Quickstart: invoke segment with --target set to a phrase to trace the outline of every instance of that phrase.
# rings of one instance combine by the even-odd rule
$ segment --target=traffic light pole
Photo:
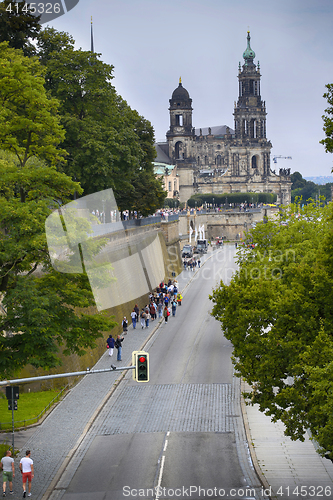
[[[11,404],[12,410],[12,444],[13,456],[15,455],[14,440],[14,404],[14,388],[15,387],[11,386],[11,396],[12,406]]]
[[[5,386],[12,385],[20,383],[20,384],[24,383],[33,382],[40,380],[48,380],[58,378],[63,378],[67,377],[84,375],[102,373],[116,371],[122,371],[131,369],[135,369],[135,366],[117,367],[112,364],[110,368],[95,370],[89,370],[77,372],[65,373],[50,375],[41,376],[26,378],[9,380],[5,381],[0,381],[0,386]]]

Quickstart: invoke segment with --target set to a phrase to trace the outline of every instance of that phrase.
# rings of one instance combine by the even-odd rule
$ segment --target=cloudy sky
[[[256,52],[255,64],[259,59],[261,71],[261,97],[266,102],[267,116],[267,137],[273,144],[272,155],[292,156],[292,160],[279,159],[277,166],[301,172],[303,176],[330,175],[333,164],[333,155],[326,153],[319,141],[324,137],[322,117],[327,104],[323,96],[326,83],[333,83],[332,37],[333,33],[333,0],[108,0],[80,0],[78,5],[69,12],[50,23],[56,30],[69,32],[74,38],[78,49],[90,50],[90,18],[93,16],[94,46],[103,61],[114,66],[114,84],[118,92],[129,104],[154,125],[156,141],[164,141],[169,125],[169,100],[173,91],[178,85],[179,77],[192,98],[193,124],[196,128],[223,125],[234,127],[233,116],[234,103],[238,97],[238,64],[246,47],[247,29],[251,30],[251,48]]]

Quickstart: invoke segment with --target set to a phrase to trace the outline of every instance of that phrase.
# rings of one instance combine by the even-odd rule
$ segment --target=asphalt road
[[[255,497],[251,488],[259,484],[251,484],[246,467],[246,447],[239,436],[242,423],[239,408],[239,393],[237,380],[233,376],[231,359],[232,345],[224,338],[219,324],[210,314],[212,304],[208,296],[221,279],[228,280],[236,266],[233,259],[235,252],[231,246],[212,254],[185,292],[182,306],[177,308],[177,315],[161,326],[147,346],[150,356],[150,382],[139,384],[132,380],[129,372],[103,410],[82,445],[77,469],[65,489],[63,500],[115,500],[127,498],[165,499],[178,498],[226,498],[243,499]]]

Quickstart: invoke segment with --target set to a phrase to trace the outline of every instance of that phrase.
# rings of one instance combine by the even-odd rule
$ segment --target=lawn
[[[37,422],[36,418],[59,393],[58,391],[49,390],[51,391],[21,393],[17,402],[18,409],[14,411],[14,422],[15,428],[32,424]],[[0,399],[0,430],[12,430],[12,411],[8,410],[8,402],[5,397]]]

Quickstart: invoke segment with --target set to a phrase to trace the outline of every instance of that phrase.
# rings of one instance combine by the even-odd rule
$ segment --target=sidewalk
[[[242,406],[245,426],[253,464],[265,488],[270,490],[272,499],[284,499],[288,500],[300,498],[307,500],[320,498],[333,499],[333,463],[318,454],[313,443],[306,434],[305,442],[293,441],[288,437],[284,435],[284,424],[280,422],[272,423],[270,417],[259,411],[259,405],[245,406],[244,400]],[[242,391],[249,391],[250,387],[246,384],[242,384]]]

